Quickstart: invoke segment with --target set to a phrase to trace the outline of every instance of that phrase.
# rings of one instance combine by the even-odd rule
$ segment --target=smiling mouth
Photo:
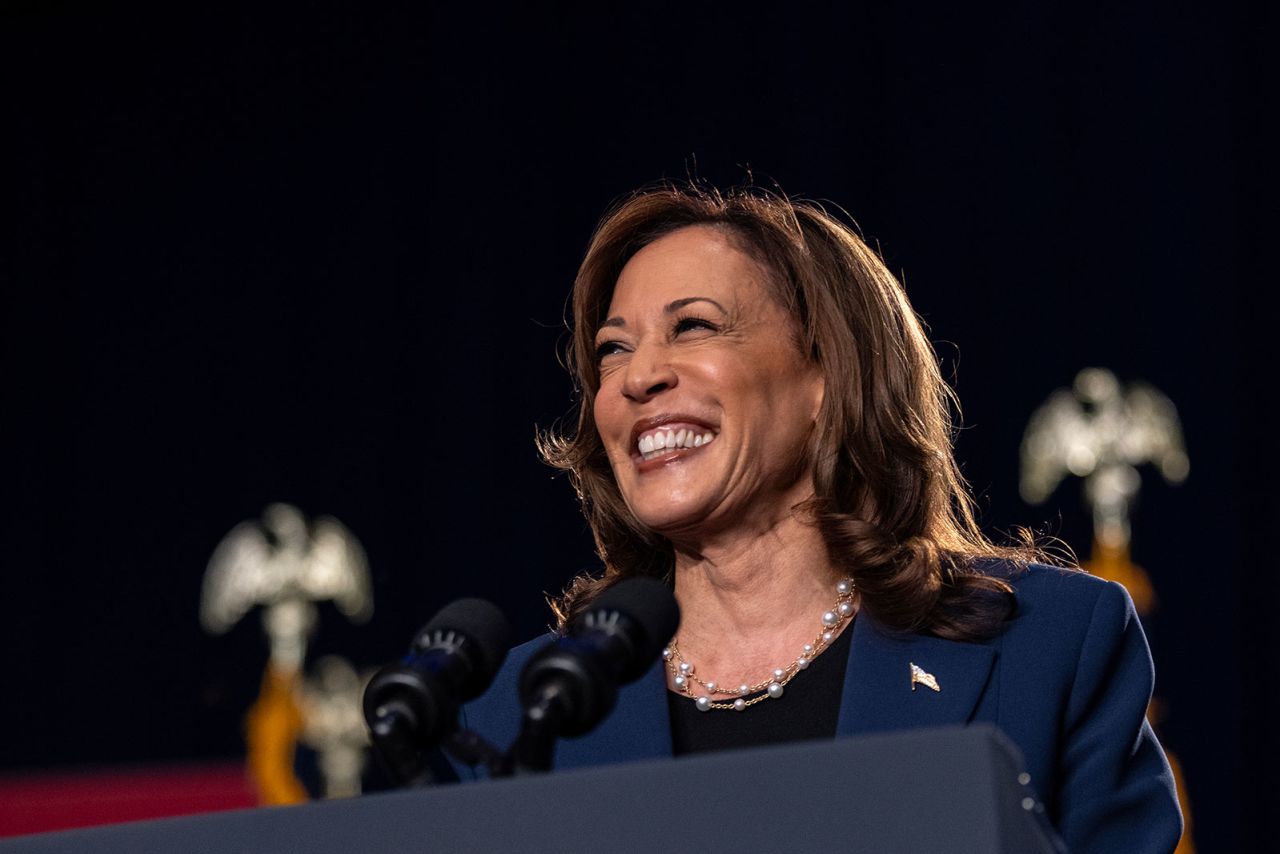
[[[667,424],[641,433],[637,439],[636,452],[645,462],[682,451],[699,448],[715,440],[715,432],[701,425],[687,424]]]

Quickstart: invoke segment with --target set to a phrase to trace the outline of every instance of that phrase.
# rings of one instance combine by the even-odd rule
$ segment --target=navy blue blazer
[[[1169,765],[1145,716],[1155,678],[1147,641],[1125,588],[1076,571],[1034,564],[1008,578],[1017,595],[1018,611],[1001,635],[982,643],[955,642],[922,635],[893,635],[862,613],[854,623],[836,737],[978,721],[995,724],[1021,749],[1025,765],[1055,827],[1072,852],[1172,852],[1183,825]],[[620,691],[617,707],[598,728],[584,736],[559,742],[554,767],[564,769],[673,756],[666,681],[660,661],[643,677]],[[548,641],[545,637],[514,648],[487,694],[464,708],[462,723],[501,746],[512,743],[521,720],[516,681],[527,659]],[[911,689],[911,662],[935,676],[941,690]]]

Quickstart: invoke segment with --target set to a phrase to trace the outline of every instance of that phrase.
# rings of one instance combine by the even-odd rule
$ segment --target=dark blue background
[[[377,611],[369,626],[353,627],[327,607],[313,653],[339,652],[366,666],[394,658],[433,610],[464,593],[495,599],[528,638],[550,618],[541,601],[594,559],[567,482],[537,462],[531,439],[571,405],[570,384],[555,360],[565,297],[592,227],[609,201],[643,182],[693,173],[723,184],[754,180],[845,207],[902,275],[966,408],[958,453],[992,533],[1030,523],[1088,552],[1089,522],[1076,486],[1061,487],[1047,507],[1027,508],[1017,496],[1017,444],[1033,408],[1089,364],[1156,384],[1179,405],[1192,465],[1188,483],[1171,489],[1147,469],[1134,525],[1134,558],[1153,574],[1161,606],[1148,623],[1167,707],[1166,742],[1182,757],[1204,850],[1246,848],[1260,832],[1273,735],[1275,573],[1268,556],[1275,515],[1270,392],[1260,369],[1271,319],[1262,312],[1262,216],[1270,208],[1260,69],[1265,20],[1251,6],[1151,3],[845,4],[828,9],[727,4],[694,13],[686,4],[650,4],[623,14],[553,3],[518,9],[438,4],[177,7],[113,4],[113,9],[31,2],[6,6],[0,38],[3,230],[3,504],[0,655],[0,770],[235,755],[266,651],[256,617],[216,640],[202,635],[196,617],[201,578],[210,551],[230,528],[276,499],[340,517],[362,539],[371,560]]]

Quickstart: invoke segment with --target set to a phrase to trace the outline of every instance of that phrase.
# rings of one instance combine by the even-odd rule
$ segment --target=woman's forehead
[[[763,282],[767,274],[758,262],[739,248],[721,228],[700,225],[686,227],[664,236],[642,248],[624,266],[612,290],[605,315],[605,325],[616,325],[618,317],[627,323],[646,314],[662,314],[671,304],[682,301],[708,300],[727,311],[770,296]]]

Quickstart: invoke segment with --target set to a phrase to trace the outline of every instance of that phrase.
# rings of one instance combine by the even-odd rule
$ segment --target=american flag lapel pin
[[[936,678],[913,662],[910,663],[911,683],[911,689],[915,692],[917,684],[922,684],[936,692],[940,692],[940,687]]]

